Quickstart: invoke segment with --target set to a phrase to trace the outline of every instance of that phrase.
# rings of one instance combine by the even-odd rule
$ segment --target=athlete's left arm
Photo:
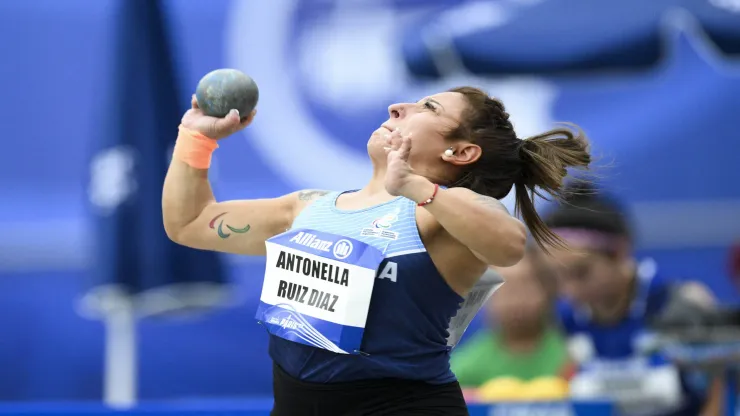
[[[423,206],[445,231],[465,246],[479,259],[489,265],[504,267],[513,266],[523,258],[526,241],[526,233],[524,225],[510,214],[499,200],[478,194],[465,188],[450,188],[448,189],[439,189],[432,202]],[[414,194],[409,196],[416,202],[427,200],[434,191],[434,186],[428,181],[415,187]]]

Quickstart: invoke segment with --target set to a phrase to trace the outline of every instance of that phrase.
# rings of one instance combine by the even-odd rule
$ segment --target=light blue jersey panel
[[[335,192],[320,198],[302,212],[293,223],[292,229],[310,229],[354,238],[377,248],[386,256],[377,273],[362,345],[363,355],[343,355],[296,343],[272,336],[270,342],[270,353],[275,362],[289,374],[304,381],[324,383],[383,378],[397,378],[423,380],[432,383],[444,383],[456,380],[449,367],[448,326],[463,299],[450,288],[436,269],[420,238],[416,223],[416,204],[407,198],[399,197],[385,203],[361,210],[340,210],[336,208],[336,200],[341,193]]]
[[[292,228],[307,228],[351,237],[371,245],[377,248],[388,256],[425,252],[426,250],[419,236],[415,219],[416,205],[413,201],[400,197],[380,205],[364,209],[348,211],[337,209],[335,204],[340,193],[331,193],[318,200],[298,216],[294,222]]]

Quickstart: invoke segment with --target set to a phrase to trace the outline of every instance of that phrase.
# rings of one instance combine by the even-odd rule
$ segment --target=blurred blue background
[[[248,72],[260,86],[259,113],[253,127],[221,144],[211,174],[218,199],[277,196],[300,188],[360,188],[370,167],[363,154],[368,134],[387,117],[386,107],[393,102],[416,100],[431,92],[461,84],[479,85],[504,100],[521,137],[546,129],[557,120],[581,124],[593,142],[606,186],[628,202],[638,226],[640,253],[655,258],[665,274],[704,281],[723,303],[738,303],[739,296],[729,277],[729,247],[740,235],[740,3],[735,0],[690,1],[634,0],[607,3],[576,0],[423,1],[419,0],[170,0],[162,2],[182,112],[201,75],[223,66]],[[115,37],[123,0],[5,0],[0,3],[0,114],[5,142],[0,163],[0,401],[97,400],[102,396],[105,327],[101,321],[81,313],[80,299],[100,282],[94,266],[96,244],[93,163],[99,143],[113,132],[109,117],[121,109],[117,107]],[[140,396],[144,399],[270,395],[270,363],[266,356],[267,333],[252,320],[261,288],[262,258],[224,257],[237,301],[202,314],[145,318],[138,323]]]

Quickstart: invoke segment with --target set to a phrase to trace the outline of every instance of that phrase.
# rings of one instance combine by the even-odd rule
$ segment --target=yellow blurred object
[[[511,401],[520,400],[522,394],[525,388],[525,383],[516,378],[508,377],[500,377],[489,381],[482,385],[478,390],[477,399],[482,402]]]
[[[523,390],[520,394],[520,397],[525,400],[538,401],[557,401],[566,399],[569,394],[569,385],[567,381],[561,378],[547,376],[549,377],[539,377],[525,384]]]

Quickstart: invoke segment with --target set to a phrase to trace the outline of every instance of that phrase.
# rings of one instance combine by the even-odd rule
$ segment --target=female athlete
[[[568,167],[587,168],[590,160],[587,141],[579,129],[558,128],[528,139],[518,139],[502,103],[476,88],[461,87],[424,98],[418,102],[395,104],[388,108],[389,118],[371,134],[366,149],[375,169],[368,183],[361,190],[338,192],[305,190],[276,198],[217,202],[209,185],[207,171],[216,143],[250,124],[255,112],[241,119],[235,109],[222,119],[205,116],[193,98],[191,109],[185,114],[163,190],[164,229],[173,241],[193,248],[249,255],[268,255],[258,319],[271,331],[269,351],[274,364],[274,416],[333,415],[468,415],[461,389],[449,367],[449,323],[467,294],[489,266],[513,266],[523,257],[527,226],[538,244],[556,244],[560,242],[537,215],[530,195],[538,188],[558,198]],[[512,217],[499,201],[515,187],[517,208],[525,224]]]

